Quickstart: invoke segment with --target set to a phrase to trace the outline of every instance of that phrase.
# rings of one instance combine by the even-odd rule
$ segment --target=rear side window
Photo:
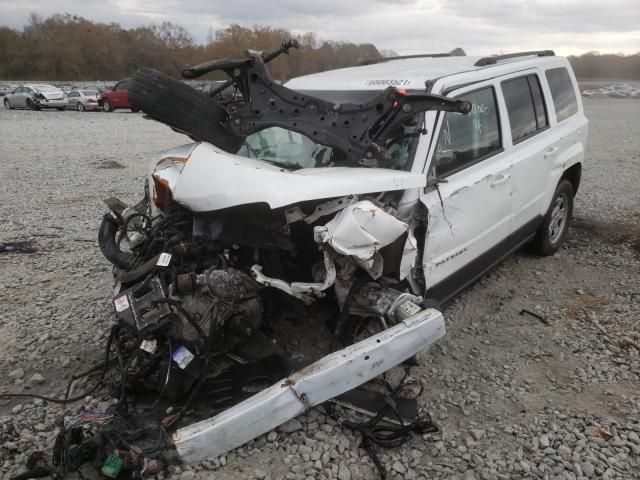
[[[546,71],[546,76],[551,92],[556,113],[557,121],[559,122],[577,113],[578,107],[574,88],[568,72],[565,67],[550,69]]]
[[[450,112],[445,114],[434,154],[433,161],[436,171],[436,175],[440,177],[454,173],[482,160],[501,150],[502,145],[500,135],[498,115],[494,88],[488,87],[456,98],[472,102],[472,111],[466,115]]]
[[[525,77],[521,77],[505,81],[501,83],[503,93],[508,113],[511,130],[512,138],[514,144],[524,140],[534,135],[548,126],[547,114],[539,80],[537,75],[530,75]]]

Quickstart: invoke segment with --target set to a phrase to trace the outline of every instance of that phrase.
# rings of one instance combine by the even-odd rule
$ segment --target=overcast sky
[[[553,49],[560,55],[579,54],[593,49],[605,53],[640,53],[640,0],[320,0],[54,0],[0,0],[0,24],[20,29],[26,24],[31,11],[45,16],[55,13],[73,13],[98,22],[117,22],[126,27],[133,27],[167,20],[181,25],[193,34],[197,41],[204,42],[210,27],[217,29],[236,23],[246,26],[263,25],[286,28],[296,32],[313,31],[322,39],[374,43],[380,49],[391,49],[401,54],[447,51],[460,45],[470,56],[522,50]]]

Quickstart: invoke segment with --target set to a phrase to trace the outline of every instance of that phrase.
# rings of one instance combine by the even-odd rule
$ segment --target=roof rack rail
[[[367,59],[359,62],[358,66],[361,66],[375,64],[393,60],[407,59],[418,58],[427,58],[448,57],[452,56],[451,53],[435,53],[431,54],[425,54],[409,55],[401,56],[385,57],[378,59]]]
[[[536,56],[540,57],[547,56],[555,56],[554,50],[541,50],[539,51],[530,51],[499,55],[480,58],[473,66],[484,66],[496,64],[498,61],[513,58],[524,56]]]

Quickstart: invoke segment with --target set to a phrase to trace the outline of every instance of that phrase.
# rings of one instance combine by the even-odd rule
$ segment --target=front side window
[[[511,130],[512,138],[514,144],[524,140],[544,129],[548,126],[547,116],[539,80],[537,75],[530,75],[525,77],[521,77],[501,82],[502,90],[507,108]]]
[[[488,87],[456,98],[471,102],[472,106],[471,112],[466,115],[451,112],[447,112],[444,117],[435,149],[433,160],[436,176],[441,177],[454,173],[482,160],[502,150],[496,99],[493,87]]]
[[[577,113],[578,107],[574,88],[568,72],[566,68],[562,67],[548,70],[545,73],[550,88],[558,122],[559,122]]]

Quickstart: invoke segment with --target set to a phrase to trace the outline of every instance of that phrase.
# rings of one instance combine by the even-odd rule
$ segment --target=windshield
[[[238,154],[247,157],[263,161],[289,169],[333,167],[363,167],[360,164],[338,151],[330,147],[316,143],[302,134],[279,127],[271,127],[247,136]],[[392,133],[384,146],[385,150],[384,159],[378,163],[377,167],[407,171],[411,168],[419,137],[422,131],[423,114],[418,114],[409,121]],[[306,91],[302,93],[336,103],[350,103],[361,104],[367,102],[377,95],[380,91],[372,90],[362,91]]]
[[[338,150],[316,143],[304,135],[293,131],[278,127],[271,127],[247,136],[237,155],[259,160],[289,169],[333,167],[362,167]],[[390,136],[385,145],[384,159],[378,163],[377,167],[406,171],[410,170],[421,129],[421,121],[415,117],[412,121],[406,123]]]

